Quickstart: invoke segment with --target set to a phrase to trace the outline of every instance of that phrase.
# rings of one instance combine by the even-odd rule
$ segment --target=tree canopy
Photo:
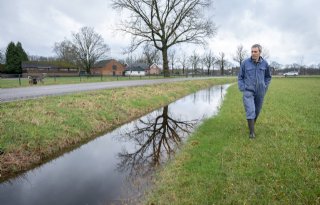
[[[89,27],[82,27],[78,33],[72,33],[72,40],[65,40],[61,42],[55,43],[54,51],[60,59],[76,65],[80,66],[80,68],[85,69],[89,73],[94,64],[99,60],[107,56],[110,49],[107,44],[104,43],[102,36],[95,32],[93,28]]]
[[[164,75],[169,77],[168,49],[174,45],[183,43],[206,44],[206,39],[214,36],[216,32],[216,28],[211,19],[205,15],[204,10],[210,6],[212,0],[113,0],[113,4],[114,8],[127,10],[130,14],[130,18],[122,22],[120,30],[130,34],[133,36],[130,51],[134,50],[142,44],[145,43],[152,43],[156,48],[162,52]]]

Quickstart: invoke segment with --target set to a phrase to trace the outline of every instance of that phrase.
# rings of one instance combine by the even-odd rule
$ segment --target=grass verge
[[[320,109],[319,105],[320,99],[320,78],[283,78],[273,80],[266,97],[264,107],[256,125],[256,132],[257,138],[253,140],[248,140],[248,132],[241,94],[237,89],[236,85],[230,87],[219,115],[204,122],[190,138],[176,158],[160,171],[157,175],[154,189],[147,196],[146,203],[151,204],[278,204],[320,204]]]
[[[101,90],[62,96],[46,97],[34,100],[30,100],[2,103],[0,105],[0,151],[4,152],[0,157],[0,182],[9,177],[38,165],[51,158],[80,145],[126,122],[128,122],[153,110],[169,103],[188,94],[213,85],[234,82],[236,78],[218,78],[220,79],[197,80],[137,87],[132,87],[107,90]]]
[[[159,76],[104,76],[88,76],[60,77],[47,77],[43,80],[43,84],[40,83],[36,85],[31,85],[34,86],[50,85],[71,84],[85,83],[100,82],[123,81],[130,80],[141,80],[158,79],[162,79],[165,77],[157,75]],[[26,87],[30,86],[27,78],[6,78],[4,79],[0,78],[0,88],[7,88],[22,87]],[[185,76],[173,76],[170,78],[183,78],[187,76]]]

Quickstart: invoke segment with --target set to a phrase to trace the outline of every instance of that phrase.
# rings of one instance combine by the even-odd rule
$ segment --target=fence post
[[[21,74],[19,74],[19,84],[21,87]]]
[[[102,82],[102,78],[103,76],[101,72],[101,74],[101,80]]]

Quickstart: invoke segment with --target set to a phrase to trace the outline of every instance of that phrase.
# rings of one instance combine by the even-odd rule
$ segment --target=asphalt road
[[[104,89],[108,89],[124,87],[139,86],[154,84],[158,84],[172,82],[183,81],[188,80],[207,79],[213,77],[204,77],[198,78],[177,78],[163,79],[141,80],[119,81],[106,82],[90,83],[72,84],[58,85],[40,86],[36,86],[17,88],[12,88],[0,89],[0,102],[7,102],[19,100],[39,98],[39,97],[55,95],[62,95],[72,93],[95,90]]]

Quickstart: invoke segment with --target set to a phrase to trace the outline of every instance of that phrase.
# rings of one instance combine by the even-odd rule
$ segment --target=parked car
[[[298,72],[294,71],[290,71],[292,72],[288,72],[283,74],[285,77],[290,76],[298,76],[299,75]]]

